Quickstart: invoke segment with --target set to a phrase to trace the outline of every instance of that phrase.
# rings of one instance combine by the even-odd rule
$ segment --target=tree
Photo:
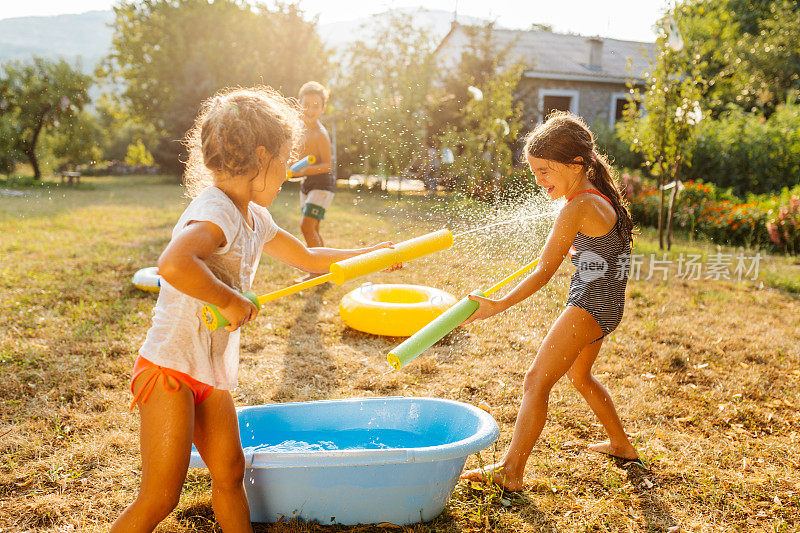
[[[102,95],[95,106],[100,127],[104,133],[102,140],[101,147],[103,154],[102,159],[110,161],[122,161],[126,158],[129,146],[133,143],[141,142],[148,152],[158,144],[160,133],[152,124],[131,113],[119,102],[113,100],[108,95]]]
[[[229,86],[269,85],[291,96],[309,79],[324,79],[327,69],[327,54],[315,30],[315,21],[307,20],[297,4],[278,4],[273,9],[237,0],[148,0],[144,2],[124,0],[114,8],[116,18],[111,53],[102,66],[101,74],[110,81],[125,86],[119,99],[130,113],[153,125],[160,133],[160,142],[150,149],[163,168],[180,171],[183,151],[179,142],[193,123],[200,103],[220,89]]]
[[[376,18],[369,41],[359,40],[347,49],[341,77],[336,78],[333,93],[337,107],[347,118],[347,127],[338,138],[344,157],[342,162],[352,169],[359,168],[366,172],[392,173],[402,175],[414,157],[423,147],[429,131],[429,101],[435,70],[433,59],[434,41],[425,29],[414,27],[411,16],[393,12],[388,18]]]
[[[41,179],[41,172],[37,155],[37,147],[44,131],[81,110],[88,102],[87,90],[91,84],[91,78],[83,74],[64,60],[55,61],[35,57],[29,63],[15,62],[5,63],[0,81],[0,100],[7,102],[5,106],[13,117],[13,141],[15,151],[24,155],[32,165],[35,179]]]
[[[136,141],[138,142],[128,145],[125,161],[126,164],[133,167],[140,166],[148,166],[152,165],[154,161],[153,157],[146,148],[140,139]]]
[[[511,64],[506,60],[515,40],[500,46],[495,37],[493,23],[482,26],[464,26],[467,40],[456,68],[442,74],[443,99],[434,112],[432,121],[441,145],[453,149],[457,155],[452,171],[463,178],[457,185],[470,195],[497,202],[504,193],[502,183],[504,173],[510,173],[514,166],[514,148],[522,123],[522,105],[514,96],[524,69],[523,64]]]
[[[705,103],[715,117],[725,112],[731,104],[747,111],[761,110],[768,117],[792,92],[800,87],[800,0],[688,0],[679,4],[676,10],[677,23],[688,42],[694,43],[693,52],[698,55],[697,67],[701,76],[707,80],[703,95]]]
[[[473,98],[464,108],[462,119],[442,134],[439,140],[442,146],[451,147],[457,154],[452,170],[457,175],[463,176],[463,181],[457,185],[472,196],[496,202],[500,200],[503,193],[501,185],[503,173],[510,173],[514,167],[513,145],[521,128],[521,104],[514,100],[514,90],[518,84],[524,70],[524,65],[516,64],[489,77],[481,87],[473,87]]]
[[[656,42],[656,55],[649,72],[645,74],[647,89],[644,93],[630,82],[631,102],[626,106],[624,119],[618,128],[622,137],[630,143],[632,150],[642,153],[645,159],[645,165],[653,176],[657,177],[660,190],[658,225],[660,249],[665,248],[664,224],[665,190],[671,190],[666,216],[666,248],[671,249],[671,224],[677,194],[681,186],[680,177],[682,166],[690,162],[696,125],[704,117],[700,104],[703,82],[699,74],[698,55],[694,53],[692,42],[687,48],[678,34],[674,34],[674,23],[671,16],[666,16],[658,23],[658,36]]]
[[[103,135],[96,116],[84,109],[62,120],[47,137],[44,141],[52,155],[56,157],[58,166],[62,168],[69,168],[73,169],[80,165],[91,165],[101,159],[102,153]]]
[[[743,60],[743,93],[755,101],[756,105],[769,116],[774,112],[778,105],[785,102],[788,94],[800,90],[800,5],[793,1],[784,0],[770,3],[768,14],[760,21],[759,30],[756,34],[745,33],[741,40],[737,43],[738,55]]]
[[[763,21],[768,19],[776,6],[784,7],[796,11],[800,10],[800,1],[796,0],[727,0],[725,7],[734,17],[739,27],[744,34],[757,35],[763,28]]]
[[[441,89],[438,105],[433,108],[431,120],[433,133],[440,134],[456,125],[462,124],[465,119],[465,108],[473,99],[469,87],[484,87],[489,78],[497,74],[506,58],[513,41],[501,48],[498,44],[494,32],[494,23],[489,23],[482,26],[461,26],[467,39],[456,67],[449,70],[442,69],[437,75],[437,84]]]
[[[4,173],[9,177],[15,168],[17,163],[23,156],[17,150],[15,141],[16,135],[15,126],[14,128],[16,111],[9,109],[8,101],[4,99],[0,99],[0,173]]]

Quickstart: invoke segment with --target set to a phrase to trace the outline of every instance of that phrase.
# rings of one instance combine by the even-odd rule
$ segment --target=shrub
[[[684,188],[677,197],[674,216],[675,227],[684,229],[692,235],[702,236],[721,244],[769,247],[792,254],[800,254],[800,185],[791,190],[786,188],[780,196],[750,194],[745,202],[734,194],[730,189],[722,189],[712,184],[695,181],[687,181]],[[659,191],[653,183],[635,174],[623,173],[621,178],[634,220],[637,224],[645,226],[657,226]]]
[[[592,124],[591,129],[594,135],[597,148],[599,153],[606,154],[614,165],[619,168],[632,168],[637,169],[642,167],[644,163],[643,156],[639,153],[632,151],[628,142],[621,139],[618,134],[615,128],[610,127],[604,120],[597,120]]]
[[[125,163],[130,166],[152,166],[154,162],[154,158],[145,146],[143,142],[139,139],[134,143],[129,144],[125,159]]]
[[[768,213],[772,216],[766,226],[769,236],[773,243],[778,247],[793,255],[800,253],[800,197],[796,195],[792,195],[787,205],[781,205],[773,216],[773,210]]]
[[[769,193],[800,184],[800,104],[790,102],[782,105],[767,120],[763,115],[745,112],[739,108],[729,109],[716,120],[708,120],[700,123],[696,138],[696,144],[690,166],[686,171],[687,177],[703,180],[724,188],[731,188],[738,195]]]

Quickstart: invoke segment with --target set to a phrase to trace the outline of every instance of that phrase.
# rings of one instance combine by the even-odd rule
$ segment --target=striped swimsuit
[[[615,329],[620,323],[624,309],[625,293],[630,262],[630,240],[623,240],[618,233],[620,218],[607,234],[597,237],[591,237],[578,232],[573,242],[573,247],[570,251],[571,260],[576,269],[571,278],[567,306],[578,307],[587,311],[597,322],[603,333],[599,340]],[[595,189],[580,191],[568,199],[569,201],[579,194],[587,192],[599,195],[611,203],[609,199]]]

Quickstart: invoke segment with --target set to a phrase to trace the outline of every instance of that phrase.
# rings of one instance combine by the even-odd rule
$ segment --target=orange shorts
[[[133,410],[137,402],[141,398],[142,403],[146,402],[155,385],[161,375],[164,389],[169,392],[177,392],[180,388],[181,383],[188,387],[193,394],[195,406],[207,398],[214,389],[212,386],[198,381],[187,374],[176,370],[156,365],[143,357],[139,355],[135,361],[131,383],[131,391],[134,395],[134,398],[129,409]],[[134,393],[133,387],[135,380],[141,373],[151,368],[158,369],[150,375],[140,389],[138,393]],[[176,387],[171,388],[166,377],[170,376],[179,382]]]

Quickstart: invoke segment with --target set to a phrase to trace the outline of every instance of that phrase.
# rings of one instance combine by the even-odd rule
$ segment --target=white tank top
[[[240,331],[228,332],[223,328],[211,333],[202,322],[201,309],[206,303],[177,290],[162,279],[160,294],[154,309],[152,325],[138,354],[155,364],[186,373],[201,382],[222,390],[233,390],[237,384]],[[211,186],[200,193],[188,206],[173,229],[172,239],[193,221],[208,221],[218,226],[224,232],[226,243],[204,261],[217,278],[237,291],[250,290],[265,243],[275,237],[278,228],[267,209],[251,202],[248,207],[254,224],[251,230],[235,205],[221,189]]]

